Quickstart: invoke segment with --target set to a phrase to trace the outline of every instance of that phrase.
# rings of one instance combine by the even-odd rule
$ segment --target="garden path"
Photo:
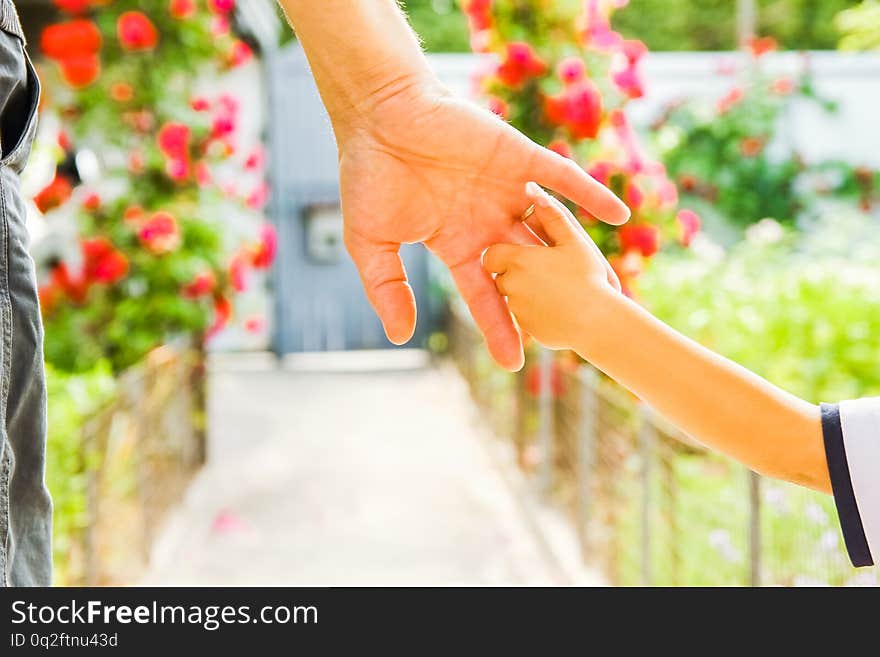
[[[142,583],[150,585],[539,585],[568,583],[535,536],[489,450],[464,384],[453,369],[409,362],[414,354],[382,352],[384,371],[338,371],[339,356],[302,358],[290,368],[228,356],[212,360],[209,394],[209,462],[195,480],[181,506],[172,513],[156,545],[152,566]],[[352,357],[340,360],[346,370]]]

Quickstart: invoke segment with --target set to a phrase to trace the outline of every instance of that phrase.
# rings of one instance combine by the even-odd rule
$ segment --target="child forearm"
[[[753,373],[676,332],[627,298],[608,289],[601,299],[596,298],[578,331],[580,338],[575,350],[585,359],[622,384],[695,439],[744,463],[759,472],[826,492],[831,491],[824,451],[819,408],[780,389]]]

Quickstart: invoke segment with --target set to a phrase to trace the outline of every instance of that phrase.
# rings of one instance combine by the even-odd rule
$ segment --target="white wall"
[[[817,90],[825,97],[840,104],[838,113],[830,116],[822,112],[813,104],[797,104],[785,124],[795,145],[809,159],[844,159],[853,163],[880,167],[880,54],[852,54],[832,52],[812,52],[806,56],[812,69]],[[722,96],[734,83],[734,78],[717,73],[722,64],[743,61],[743,55],[736,53],[650,53],[643,64],[647,85],[647,96],[630,104],[630,115],[636,123],[643,125],[651,121],[669,101],[684,98],[705,98],[708,102]],[[449,85],[463,93],[470,93],[470,75],[480,64],[480,57],[471,55],[432,55],[430,59],[436,71]],[[767,71],[779,75],[796,73],[804,64],[804,57],[797,53],[773,53],[763,59]]]

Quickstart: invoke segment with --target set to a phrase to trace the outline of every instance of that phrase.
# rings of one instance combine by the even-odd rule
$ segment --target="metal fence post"
[[[551,491],[553,482],[554,456],[554,428],[553,399],[553,352],[542,347],[539,352],[539,406],[538,410],[539,418],[538,438],[541,452],[541,464],[539,485],[542,491],[547,492]]]
[[[762,583],[762,566],[761,507],[761,476],[749,470],[749,521],[750,525],[749,534],[750,543],[749,548],[749,582],[751,587],[759,587]]]
[[[577,518],[578,532],[584,561],[589,557],[590,508],[591,503],[598,423],[598,404],[596,387],[598,382],[597,370],[589,366],[582,366],[579,371],[581,413],[577,444],[578,509]]]
[[[642,586],[650,586],[653,580],[651,551],[652,545],[652,523],[653,499],[652,488],[653,464],[655,455],[656,433],[653,421],[653,411],[645,404],[639,404],[639,445],[641,460],[641,476],[642,502],[640,523],[641,527],[641,544],[640,548],[641,582]]]

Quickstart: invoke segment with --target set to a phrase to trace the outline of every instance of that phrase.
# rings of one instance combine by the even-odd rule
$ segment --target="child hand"
[[[507,298],[509,308],[521,328],[547,347],[555,349],[577,349],[577,339],[586,331],[595,330],[590,317],[606,295],[619,293],[621,288],[618,278],[598,248],[565,206],[531,181],[525,189],[534,203],[535,211],[526,223],[548,246],[524,246],[501,244],[490,247],[483,256],[483,266],[488,272],[497,274],[495,281],[498,291]]]

